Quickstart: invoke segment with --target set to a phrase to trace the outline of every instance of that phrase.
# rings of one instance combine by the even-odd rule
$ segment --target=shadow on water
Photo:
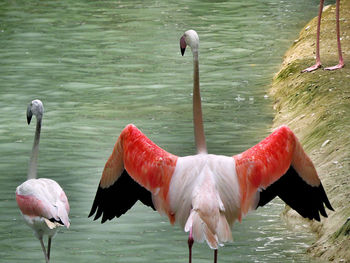
[[[68,196],[71,206],[71,228],[60,233],[53,241],[52,258],[54,262],[175,262],[187,260],[187,235],[178,227],[171,227],[165,218],[138,204],[126,215],[119,219],[102,225],[87,218],[104,164],[122,128],[129,123],[134,123],[159,146],[177,155],[194,154],[192,118],[192,64],[190,52],[181,58],[178,40],[185,30],[192,28],[200,35],[200,73],[206,134],[210,153],[232,155],[249,148],[268,134],[273,115],[271,101],[265,96],[268,85],[281,60],[282,55],[304,23],[317,14],[317,1],[281,1],[277,0],[255,1],[188,1],[181,3],[170,1],[15,1],[5,0],[0,3],[0,100],[1,109],[0,136],[1,151],[0,170],[0,258],[5,262],[41,262],[43,258],[39,244],[23,221],[15,202],[15,187],[25,180],[35,126],[26,124],[25,115],[26,106],[32,99],[39,98],[44,102],[45,110],[39,156],[39,177],[49,177],[59,182]],[[283,208],[282,202],[277,201],[255,212],[234,227],[233,234],[235,241],[219,251],[219,262],[309,262],[305,255],[305,249],[312,240],[311,234],[295,233],[282,222],[279,215]],[[194,244],[194,262],[211,262],[212,253],[205,244]]]

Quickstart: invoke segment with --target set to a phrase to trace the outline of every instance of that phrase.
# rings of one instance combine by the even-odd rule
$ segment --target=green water
[[[157,144],[173,154],[186,155],[195,153],[192,122],[192,60],[190,51],[181,57],[178,40],[186,29],[196,29],[200,38],[200,72],[205,128],[209,153],[234,155],[250,147],[269,134],[273,116],[272,101],[266,96],[268,86],[282,59],[283,54],[297,36],[298,31],[309,19],[317,14],[317,1],[292,0],[288,1],[272,0],[205,1],[106,1],[61,0],[57,1],[18,1],[2,0],[0,4],[0,154],[0,262],[44,262],[40,245],[24,222],[15,202],[15,188],[25,180],[35,127],[27,125],[25,115],[27,104],[34,99],[42,99],[45,109],[40,146],[38,175],[56,180],[64,188],[71,205],[71,226],[69,230],[62,229],[53,241],[52,262],[187,262],[187,235],[177,226],[171,227],[166,218],[139,204],[121,218],[102,225],[87,218],[103,167],[121,130],[127,123],[134,123]],[[219,262],[309,262],[304,250],[312,243],[313,236],[289,227],[279,218],[284,205],[278,200],[251,214],[240,223],[236,223],[233,229],[234,242],[219,250]],[[211,262],[213,254],[206,244],[194,244],[194,263]]]

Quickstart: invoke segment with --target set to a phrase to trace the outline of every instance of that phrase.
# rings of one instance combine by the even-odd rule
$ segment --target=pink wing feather
[[[154,207],[161,212],[165,212],[169,217],[172,222],[174,219],[169,210],[168,198],[169,186],[176,164],[178,157],[167,152],[156,145],[139,130],[135,126],[130,124],[125,127],[121,133],[115,145],[111,155],[106,163],[91,211],[90,216],[97,210],[96,219],[103,213],[103,217],[102,222],[113,217],[118,217],[132,207],[137,200],[141,200],[145,204]],[[152,202],[148,193],[152,193]],[[132,180],[128,179],[130,176]],[[112,198],[116,200],[109,200]]]
[[[68,215],[70,210],[68,200],[64,192],[60,186],[53,180],[44,178],[38,179],[32,179],[28,180],[19,186],[16,190],[16,200],[21,211],[25,215],[29,216],[33,216],[43,217],[47,219],[53,219],[58,222],[62,222],[67,228],[71,225],[70,224]]]
[[[300,143],[292,131],[287,126],[282,126],[277,129],[269,136],[255,146],[240,154],[234,156],[236,167],[237,176],[239,181],[241,192],[241,203],[243,215],[247,213],[249,209],[254,208],[258,205],[259,199],[259,191],[267,188],[278,180],[289,171],[290,167],[292,167],[305,184],[313,188],[322,187],[321,182],[318,176],[315,168],[310,158],[306,155]],[[295,188],[295,193],[299,190]],[[329,203],[327,198],[327,199],[326,206]],[[303,184],[299,182],[298,184]]]
[[[107,187],[114,183],[121,174],[122,170],[125,168],[130,176],[137,182],[151,192],[157,192],[162,191],[162,198],[166,199],[171,178],[176,165],[177,156],[171,154],[162,149],[155,144],[133,125],[127,125],[120,135],[116,143],[112,153],[105,166],[100,183],[101,187]]]

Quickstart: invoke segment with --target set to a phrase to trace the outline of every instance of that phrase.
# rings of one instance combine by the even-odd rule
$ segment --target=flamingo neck
[[[200,91],[199,78],[199,69],[198,52],[197,50],[193,50],[193,58],[194,72],[193,99],[193,111],[194,129],[195,141],[197,152],[198,153],[207,153],[207,149],[206,144],[204,130],[202,114],[201,101]]]
[[[35,135],[34,140],[31,157],[30,160],[28,172],[27,179],[35,179],[37,176],[37,165],[38,159],[39,145],[41,129],[41,124],[42,120],[41,117],[37,117],[37,121]]]

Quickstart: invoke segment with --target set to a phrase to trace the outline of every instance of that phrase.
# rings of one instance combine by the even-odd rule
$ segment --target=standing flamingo
[[[132,124],[127,125],[121,133],[105,166],[89,216],[95,215],[94,221],[102,216],[102,223],[124,214],[139,200],[144,204],[167,216],[171,224],[178,223],[189,235],[188,241],[189,251],[189,262],[191,262],[191,253],[194,240],[200,242],[206,241],[210,248],[214,250],[214,262],[217,262],[217,248],[224,243],[232,240],[231,227],[237,219],[241,221],[242,217],[250,210],[264,205],[278,196],[302,216],[311,219],[321,220],[319,214],[328,217],[323,204],[333,210],[312,162],[306,154],[298,140],[291,130],[285,126],[280,127],[258,144],[244,152],[234,156],[227,156],[207,154],[200,106],[198,68],[198,51],[199,39],[196,31],[190,30],[185,32],[180,41],[181,50],[183,55],[187,44],[191,47],[194,59],[194,90],[194,120],[196,143],[198,154],[190,156],[179,157],[167,152],[156,145]]]
[[[50,256],[51,239],[55,236],[59,226],[65,226],[68,228],[70,224],[68,215],[70,210],[67,198],[63,190],[58,183],[53,180],[44,178],[36,179],[37,173],[37,161],[39,148],[39,144],[42,120],[44,110],[42,102],[39,100],[33,100],[29,105],[27,109],[27,121],[29,125],[33,114],[37,119],[36,129],[33,147],[28,172],[27,180],[16,188],[16,200],[26,223],[33,229],[35,235],[39,240],[47,263],[49,262]],[[47,253],[43,241],[43,235],[48,235],[48,242]]]
[[[302,72],[311,72],[321,67],[322,65],[320,57],[320,34],[321,18],[323,9],[324,1],[325,0],[320,0],[320,4],[319,8],[318,19],[316,37],[316,63],[312,66],[303,70]],[[325,70],[334,70],[342,68],[345,66],[342,54],[340,38],[340,31],[339,16],[340,4],[340,0],[336,0],[336,25],[337,43],[339,62],[337,65],[330,67],[325,68]]]

